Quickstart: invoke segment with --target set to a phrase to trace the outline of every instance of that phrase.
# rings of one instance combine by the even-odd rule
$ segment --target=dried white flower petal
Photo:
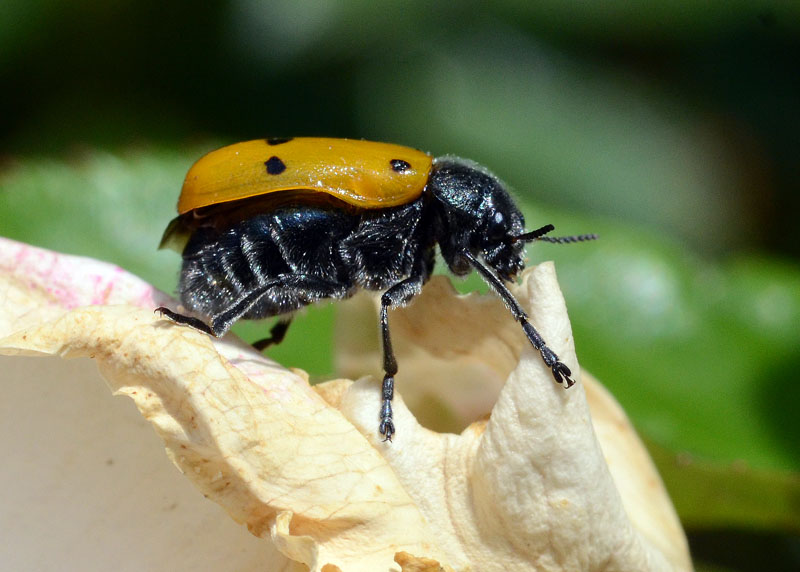
[[[615,401],[592,380],[586,382],[595,409],[590,412],[582,384],[566,390],[554,383],[552,375],[498,300],[489,297],[455,296],[445,278],[435,278],[415,304],[389,316],[402,370],[413,374],[398,378],[397,389],[402,394],[409,384],[422,384],[410,392],[424,396],[424,389],[435,387],[440,401],[461,403],[459,376],[508,375],[488,421],[475,422],[460,435],[434,433],[417,426],[407,433],[413,419],[404,406],[396,406],[397,425],[404,428],[384,454],[436,530],[438,544],[444,548],[454,569],[470,566],[483,570],[541,569],[546,570],[691,570],[685,538],[664,488],[645,451]],[[515,294],[526,303],[533,321],[558,355],[578,374],[569,325],[552,263],[527,270]],[[361,393],[374,392],[373,384],[358,382],[342,398],[343,410],[367,434],[372,420],[364,408],[374,397],[360,397]],[[363,339],[356,346],[343,337],[348,363],[357,363],[359,353],[374,354],[374,343]],[[430,363],[428,353],[448,358],[435,364],[430,378],[422,378],[423,363]],[[363,320],[369,314],[362,306]]]
[[[398,396],[395,417],[398,430],[394,443],[381,443],[376,430],[380,380],[336,381],[312,390],[305,379],[274,364],[234,339],[216,340],[158,318],[151,309],[163,301],[162,296],[114,267],[30,249],[37,257],[53,256],[56,275],[7,263],[26,247],[0,240],[0,289],[15,308],[0,315],[0,354],[93,357],[113,390],[130,396],[163,439],[172,460],[200,490],[258,536],[269,537],[284,557],[267,564],[275,569],[352,570],[403,569],[546,570],[690,570],[683,534],[657,476],[634,435],[619,435],[607,427],[625,425],[624,415],[601,393],[595,395],[609,426],[594,425],[607,442],[598,443],[581,383],[566,391],[556,383],[500,304],[456,298],[435,280],[410,308],[392,314],[392,330],[399,347],[408,343],[409,327],[415,342],[432,343],[431,350],[501,376],[511,371],[488,421],[474,423],[460,435],[435,433],[420,426]],[[524,298],[532,300],[531,317],[553,348],[579,377],[566,311],[550,264],[526,273]],[[84,285],[89,267],[104,301],[128,305],[81,307],[96,300],[98,288]],[[435,386],[448,371],[434,367],[424,383]],[[415,311],[424,314],[426,320],[409,320]],[[643,502],[649,495],[661,496],[655,501]],[[374,331],[374,321],[360,326]]]
[[[316,394],[301,377],[275,365],[243,345],[222,340],[216,341],[185,327],[177,327],[153,314],[152,306],[146,309],[129,306],[81,306],[41,325],[29,327],[0,341],[2,352],[8,355],[57,355],[63,357],[93,357],[114,392],[129,395],[165,442],[171,459],[202,492],[223,506],[235,520],[246,523],[254,535],[267,536],[277,513],[292,513],[291,534],[313,538],[301,551],[296,542],[289,556],[316,570],[328,562],[347,570],[357,565],[369,570],[392,562],[395,553],[400,550],[441,557],[441,552],[428,540],[431,536],[424,518],[381,456],[345,418]],[[73,259],[72,269],[82,261]]]

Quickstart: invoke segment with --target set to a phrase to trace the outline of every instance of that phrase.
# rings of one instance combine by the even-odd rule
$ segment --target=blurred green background
[[[5,0],[0,15],[0,234],[53,249],[111,260],[173,293],[179,264],[178,254],[155,250],[170,217],[186,170],[204,152],[227,143],[266,136],[325,135],[393,141],[433,153],[464,155],[490,167],[514,188],[532,228],[553,222],[559,234],[599,232],[602,241],[572,248],[538,244],[529,248],[531,262],[554,258],[572,317],[580,361],[616,394],[650,446],[688,532],[697,568],[705,571],[800,570],[800,326],[800,2],[687,1],[586,3],[574,1],[418,2],[216,0],[208,2]],[[308,310],[272,356],[321,377],[331,373],[331,307]],[[243,336],[259,337],[264,328],[242,327]]]

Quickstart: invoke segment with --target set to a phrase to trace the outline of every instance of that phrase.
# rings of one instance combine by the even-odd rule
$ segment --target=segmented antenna
[[[522,241],[531,241],[539,239],[548,233],[553,231],[555,227],[551,223],[535,230],[511,238],[513,242]]]
[[[565,244],[588,241],[595,240],[599,238],[597,234],[586,234],[582,235],[578,235],[559,237],[552,237],[546,236],[540,237],[536,240],[552,243],[561,244]]]
[[[522,241],[528,242],[537,240],[557,244],[566,244],[594,240],[598,238],[598,234],[592,234],[576,235],[560,237],[550,237],[545,235],[554,230],[552,223],[535,230],[511,238],[513,242]]]

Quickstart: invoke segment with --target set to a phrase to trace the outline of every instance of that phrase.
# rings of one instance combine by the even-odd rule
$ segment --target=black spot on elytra
[[[271,137],[273,138],[268,138],[266,139],[266,143],[271,146],[278,145],[288,142],[294,139],[293,138],[293,137],[282,138],[276,137]]]
[[[411,169],[411,165],[407,161],[399,159],[391,159],[390,162],[391,166],[394,171],[399,173],[403,173]]]
[[[286,170],[286,165],[276,156],[272,156],[264,163],[266,167],[267,173],[271,175],[277,175],[281,173]]]

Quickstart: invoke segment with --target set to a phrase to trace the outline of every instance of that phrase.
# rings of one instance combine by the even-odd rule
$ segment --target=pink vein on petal
[[[149,308],[169,302],[169,297],[118,266],[89,258],[63,254],[35,247],[0,237],[0,269],[24,281],[30,289],[46,292],[53,303],[67,309],[88,305],[124,303]]]

